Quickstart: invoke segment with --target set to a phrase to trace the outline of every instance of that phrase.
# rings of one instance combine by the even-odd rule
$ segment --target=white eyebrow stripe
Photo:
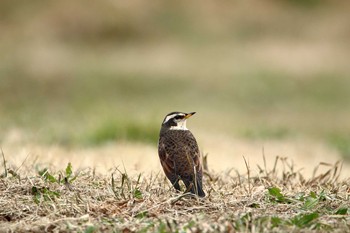
[[[170,119],[177,115],[178,114],[171,114],[173,115],[168,115],[165,119],[163,123],[165,123]]]
[[[163,122],[164,123],[168,122],[170,119],[178,115],[183,115],[183,116],[186,114],[178,113],[173,113],[175,114],[168,115]]]

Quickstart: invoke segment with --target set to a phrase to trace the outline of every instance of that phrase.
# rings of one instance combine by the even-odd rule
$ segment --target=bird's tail
[[[190,188],[191,186],[190,192],[199,196],[200,197],[205,197],[206,195],[204,191],[203,190],[201,182],[198,182],[197,180],[196,185],[192,184],[191,184]]]
[[[199,183],[199,182],[195,182],[197,183],[196,187],[193,187],[191,191],[192,193],[196,194],[200,197],[205,197],[206,195],[204,191],[203,192],[202,184]]]

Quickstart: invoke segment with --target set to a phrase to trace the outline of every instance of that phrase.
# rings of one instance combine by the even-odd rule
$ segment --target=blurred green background
[[[156,144],[160,124],[165,114],[172,111],[197,111],[198,115],[190,126],[205,133],[218,133],[251,140],[263,140],[307,137],[322,141],[338,149],[345,157],[350,155],[350,4],[347,0],[302,0],[166,1],[56,1],[22,0],[18,1],[2,0],[0,4],[0,142],[5,142],[13,130],[21,131],[23,141],[74,146],[97,146],[109,141],[126,140]]]

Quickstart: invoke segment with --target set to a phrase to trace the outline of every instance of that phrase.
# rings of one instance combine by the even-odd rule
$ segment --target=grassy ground
[[[327,168],[326,172],[320,174],[316,168],[312,177],[304,177],[290,160],[277,157],[272,167],[266,167],[266,163],[260,165],[258,174],[252,174],[250,164],[246,163],[246,172],[241,174],[230,171],[222,174],[206,170],[204,183],[207,198],[199,199],[186,194],[175,193],[162,173],[141,173],[137,175],[129,175],[127,171],[121,168],[112,169],[105,174],[101,174],[90,168],[74,170],[74,165],[68,163],[65,169],[56,170],[55,166],[50,167],[30,165],[32,161],[24,161],[20,167],[13,167],[6,163],[1,175],[0,220],[0,231],[5,232],[40,232],[44,231],[55,232],[67,231],[82,232],[96,232],[100,231],[115,232],[223,232],[318,232],[322,231],[345,232],[350,231],[349,179],[339,179],[341,164],[319,164]]]

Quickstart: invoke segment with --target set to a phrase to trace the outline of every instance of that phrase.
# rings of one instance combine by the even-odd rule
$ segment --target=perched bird
[[[176,190],[180,190],[179,180],[182,180],[188,191],[202,197],[206,196],[202,188],[202,166],[200,154],[196,140],[191,132],[186,128],[186,120],[196,113],[194,112],[190,113],[172,112],[165,116],[161,126],[158,148],[158,152],[161,164],[166,175]]]

